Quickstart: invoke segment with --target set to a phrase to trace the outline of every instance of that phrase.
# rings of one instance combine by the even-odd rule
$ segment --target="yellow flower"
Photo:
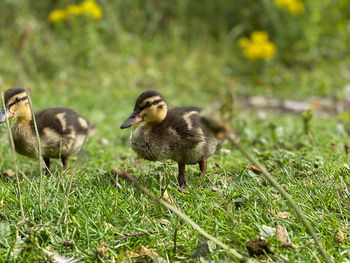
[[[244,55],[249,59],[254,60],[259,58],[260,51],[260,47],[258,45],[252,44],[248,46],[247,46],[244,51]]]
[[[244,47],[248,46],[250,42],[250,41],[247,37],[243,37],[239,39],[237,43],[239,47],[243,48]]]
[[[298,1],[296,2],[291,5],[290,5],[288,9],[290,13],[298,15],[299,14],[300,14],[304,13],[305,9],[304,4],[302,2]]]
[[[266,42],[265,45],[262,46],[262,58],[264,59],[268,59],[274,56],[276,52],[276,47],[274,43],[270,42]]]
[[[48,17],[49,22],[53,23],[57,21],[66,19],[67,15],[66,11],[64,10],[59,9],[55,10],[51,12],[50,13]]]
[[[240,38],[238,42],[238,46],[244,49],[243,52],[245,57],[246,57],[251,60],[263,59],[266,60],[271,58],[275,55],[276,51],[276,47],[275,44],[270,41],[269,40],[268,33],[265,31],[255,31],[253,32],[252,32],[249,39],[245,37]]]
[[[68,15],[75,16],[80,16],[85,14],[90,16],[94,18],[95,19],[99,19],[102,17],[103,13],[101,8],[100,7],[95,1],[91,0],[86,0],[77,5],[69,5],[63,10],[60,9],[52,11],[49,15],[48,20],[51,22],[57,22],[55,21],[66,19]]]
[[[282,8],[286,9],[290,13],[294,15],[296,15],[304,13],[305,9],[305,8],[304,4],[302,0],[275,0],[275,3]]]
[[[87,14],[91,15],[94,19],[100,19],[102,16],[102,11],[100,7],[95,1],[91,0],[86,0],[81,3],[81,7],[84,13]]]
[[[84,10],[82,9],[80,5],[68,5],[66,8],[67,13],[71,15],[78,16],[82,14],[83,14]]]
[[[268,33],[265,31],[253,31],[251,35],[251,38],[253,42],[259,43],[263,43],[267,41],[268,39]]]

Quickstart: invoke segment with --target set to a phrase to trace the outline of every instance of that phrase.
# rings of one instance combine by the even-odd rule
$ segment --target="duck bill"
[[[122,129],[128,128],[137,124],[143,121],[143,120],[139,115],[138,117],[138,113],[134,111],[128,118],[128,119],[124,121],[120,127]]]
[[[6,107],[7,108],[2,107],[0,110],[0,124],[6,122],[6,115],[8,120],[9,119],[15,116],[9,111],[10,110]]]

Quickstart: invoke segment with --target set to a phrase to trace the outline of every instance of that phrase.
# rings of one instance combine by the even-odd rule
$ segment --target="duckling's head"
[[[154,90],[147,90],[142,93],[137,99],[135,105],[134,110],[130,116],[123,123],[120,127],[121,129],[128,128],[141,122],[145,122],[150,125],[155,125],[162,122],[165,118],[167,114],[167,106],[162,94]]]
[[[5,105],[1,108],[0,113],[0,123],[2,123],[6,121],[6,114],[8,119],[15,117],[22,118],[26,119],[27,118],[31,119],[31,113],[28,99],[27,94],[25,90],[21,88],[11,88],[5,92],[4,97]]]

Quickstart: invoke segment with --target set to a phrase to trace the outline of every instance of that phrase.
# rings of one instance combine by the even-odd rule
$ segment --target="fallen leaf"
[[[166,219],[159,219],[158,222],[163,225],[165,226],[169,226],[170,225],[170,221]]]
[[[113,229],[114,229],[114,227],[111,223],[105,222],[104,221],[104,225],[106,229],[106,230]]]
[[[139,251],[132,251],[129,255],[130,258],[132,259],[142,257],[152,258],[154,257],[158,258],[159,256],[160,255],[153,250],[155,249],[150,248],[150,249],[143,246],[141,246],[141,250]]]
[[[104,260],[110,259],[109,258],[110,256],[108,250],[108,245],[104,244],[100,244],[100,246],[96,248],[96,254]]]
[[[15,174],[15,172],[9,169],[7,170],[5,170],[4,175],[8,177],[13,177]]]
[[[167,189],[163,192],[163,196],[162,197],[170,203],[177,207],[178,207],[178,206],[174,199],[168,194]]]
[[[311,181],[307,179],[305,179],[302,181],[304,185],[307,185],[312,186],[313,185]]]
[[[340,243],[344,243],[345,241],[345,236],[341,229],[338,229],[337,236],[337,238],[336,236],[338,242]]]
[[[277,214],[277,216],[283,219],[290,218],[291,216],[292,215],[288,212],[282,212],[278,211]]]
[[[287,242],[287,235],[286,231],[283,226],[279,225],[277,225],[276,230],[276,234],[277,240],[281,242],[282,243]]]
[[[296,248],[296,247],[293,243],[287,242],[287,233],[284,227],[280,225],[277,225],[276,230],[276,234],[277,240],[281,242],[283,247],[290,248]]]
[[[141,253],[142,253],[148,257],[153,257],[151,256],[158,257],[159,257],[159,254],[154,251],[154,249],[150,248],[152,249],[149,249],[143,246],[141,246]]]
[[[258,167],[254,165],[249,165],[245,167],[245,168],[250,170],[257,174],[261,174],[262,172],[262,170]],[[265,169],[266,171],[266,167],[262,167]]]

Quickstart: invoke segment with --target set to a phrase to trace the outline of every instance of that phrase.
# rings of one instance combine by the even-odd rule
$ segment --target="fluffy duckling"
[[[61,158],[63,169],[67,169],[68,157],[82,148],[86,140],[95,128],[89,122],[74,111],[67,108],[57,107],[55,108],[49,108],[35,113],[35,117],[40,139],[42,156],[48,170],[50,166],[50,158]],[[32,115],[27,95],[25,90],[20,88],[13,88],[6,91],[4,95],[5,105],[1,108],[0,117],[0,124],[6,121],[5,113],[9,119],[15,117],[15,121],[11,127],[16,152],[22,155],[32,158],[37,158],[37,142]]]
[[[138,97],[135,104],[134,111],[120,127],[122,129],[130,127],[144,121],[142,126],[137,127],[132,133],[130,141],[132,149],[142,158],[153,161],[159,160],[170,159],[177,162],[179,171],[178,180],[180,187],[184,188],[186,184],[184,172],[186,164],[199,164],[201,172],[201,181],[205,173],[207,164],[207,158],[214,153],[219,141],[205,124],[202,120],[199,114],[202,109],[194,107],[180,107],[169,110],[163,96],[159,92],[152,90],[147,90]]]

